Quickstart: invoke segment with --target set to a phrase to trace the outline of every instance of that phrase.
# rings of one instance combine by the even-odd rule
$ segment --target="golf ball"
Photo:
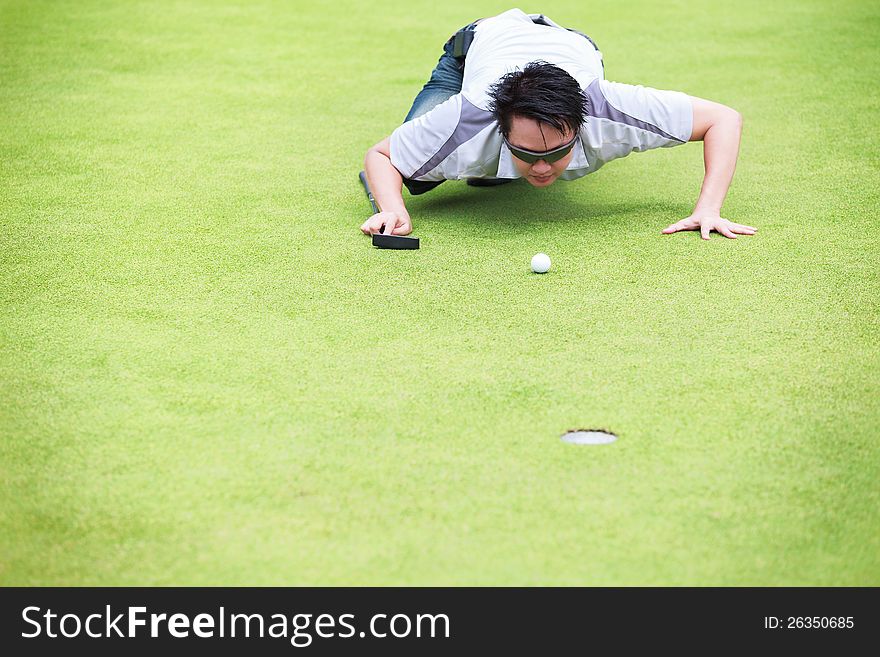
[[[531,268],[536,273],[545,273],[551,268],[551,260],[545,253],[538,253],[531,258]]]

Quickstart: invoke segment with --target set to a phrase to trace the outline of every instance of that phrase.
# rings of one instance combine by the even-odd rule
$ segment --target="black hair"
[[[547,62],[538,60],[527,64],[524,69],[507,73],[489,88],[490,103],[489,109],[493,114],[503,136],[507,138],[510,132],[512,118],[518,115],[550,126],[562,134],[568,130],[577,132],[583,124],[586,116],[586,101],[579,83],[563,69]]]

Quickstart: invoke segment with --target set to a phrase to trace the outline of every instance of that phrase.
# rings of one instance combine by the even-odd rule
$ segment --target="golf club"
[[[381,231],[372,235],[372,245],[377,248],[410,250],[419,249],[419,239],[415,237],[391,235],[381,234]],[[371,191],[364,171],[359,172],[359,179],[370,202],[374,214],[380,212]],[[381,229],[384,230],[384,224]]]

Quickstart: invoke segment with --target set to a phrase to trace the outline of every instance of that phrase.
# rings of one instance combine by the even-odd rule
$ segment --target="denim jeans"
[[[463,80],[463,62],[453,56],[453,35],[444,46],[444,51],[432,73],[430,78],[415,98],[411,108],[405,118],[404,123],[424,114],[461,91]],[[466,30],[473,27],[474,22],[461,29]]]
[[[415,98],[411,108],[405,118],[404,123],[425,114],[462,90],[464,62],[453,56],[453,35],[444,46],[444,51],[432,73],[430,78]],[[404,184],[412,195],[419,195],[431,190],[440,185],[443,181],[420,181],[404,179]],[[473,22],[461,29],[468,29],[473,27]]]

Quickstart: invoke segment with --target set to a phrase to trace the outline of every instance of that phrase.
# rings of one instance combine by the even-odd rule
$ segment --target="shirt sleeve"
[[[693,109],[690,97],[682,92],[653,89],[648,87],[618,83],[599,79],[592,82],[584,91],[588,107],[588,123],[593,122],[593,136],[602,143],[594,144],[602,149],[604,161],[627,155],[631,150],[642,151],[662,147],[671,147],[689,142],[693,124]]]
[[[390,158],[393,165],[405,179],[427,181],[445,180],[442,160],[434,162],[435,156],[451,138],[457,127],[461,113],[462,99],[461,94],[456,94],[427,113],[403,124],[393,131],[390,138]]]

